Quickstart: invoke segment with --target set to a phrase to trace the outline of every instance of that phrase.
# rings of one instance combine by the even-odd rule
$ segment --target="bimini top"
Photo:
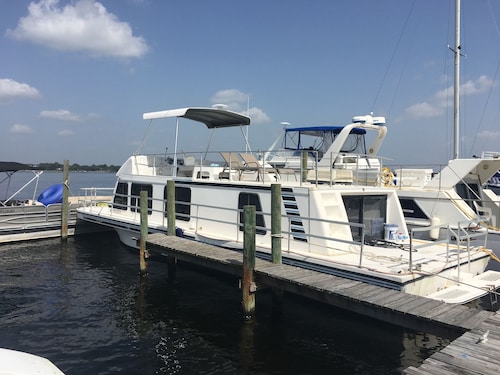
[[[22,170],[28,170],[26,171],[33,170],[37,170],[38,168],[29,165],[16,162],[4,162],[0,161],[0,172],[14,172]]]
[[[309,127],[285,128],[285,132],[300,132],[300,133],[312,136],[323,136],[324,133],[328,133],[339,134],[343,130],[344,126],[313,126]],[[359,128],[353,128],[350,133],[353,134],[366,134],[366,130]]]
[[[180,109],[166,110],[162,111],[145,113],[143,115],[143,120],[149,120],[161,118],[180,117],[204,123],[209,128],[215,128],[236,126],[243,125],[250,125],[250,118],[246,116],[227,110],[215,108],[182,108]]]

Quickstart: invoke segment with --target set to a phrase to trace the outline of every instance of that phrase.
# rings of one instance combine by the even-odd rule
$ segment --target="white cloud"
[[[417,118],[430,117],[436,117],[445,113],[446,108],[451,107],[452,105],[454,94],[454,90],[453,85],[444,89],[437,91],[429,101],[415,104],[407,108],[406,112],[413,117]],[[493,85],[493,81],[489,77],[482,75],[476,81],[470,80],[460,85],[460,95],[463,96],[477,95],[486,92]]]
[[[478,133],[478,138],[481,138],[487,140],[500,140],[500,131],[486,130]]]
[[[479,77],[475,82],[470,80],[465,83],[461,85],[460,91],[466,95],[474,95],[483,93],[488,91],[493,85],[493,81],[485,75]]]
[[[19,124],[15,124],[10,128],[9,132],[11,133],[18,134],[27,134],[34,133],[34,130],[30,127],[26,125]]]
[[[38,2],[32,2],[28,7],[28,15],[20,19],[16,28],[7,30],[7,35],[18,40],[22,40],[64,51],[85,51],[95,56],[130,57],[140,57],[148,51],[147,42],[141,37],[133,36],[132,30],[129,24],[121,21],[113,14],[108,12],[102,4],[94,0],[78,0],[64,6],[58,6],[59,0],[42,0]]]
[[[69,129],[63,129],[65,130],[61,130],[58,134],[60,136],[71,136],[75,134],[75,132]]]
[[[32,87],[25,83],[20,83],[11,79],[0,79],[0,102],[7,102],[12,99],[17,98],[36,98],[40,97],[40,93],[37,89]]]
[[[260,123],[266,123],[271,121],[270,117],[261,109],[256,107],[248,107],[250,95],[242,92],[236,89],[227,89],[218,91],[211,99],[212,104],[223,104],[227,106],[227,109],[236,112],[246,115],[248,114],[251,119],[253,124]]]
[[[40,113],[40,117],[58,120],[68,121],[79,122],[83,120],[82,117],[67,110],[61,109],[59,110],[45,110]]]
[[[423,103],[418,103],[411,106],[406,109],[406,113],[408,113],[411,117],[418,118],[426,118],[435,117],[440,115],[444,112],[443,107],[434,105],[427,102],[421,102]]]

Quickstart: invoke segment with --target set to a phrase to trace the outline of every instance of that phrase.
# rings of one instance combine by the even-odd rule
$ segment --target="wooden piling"
[[[139,254],[140,262],[140,273],[147,273],[147,263],[145,259],[146,249],[146,244],[148,232],[148,195],[147,191],[140,191],[140,226],[141,230],[140,235],[140,250]]]
[[[175,236],[175,181],[169,179],[167,182],[167,235],[171,236]]]
[[[271,248],[272,256],[272,262],[276,264],[282,264],[282,246],[281,219],[282,221],[281,212],[282,197],[281,194],[281,184],[271,184],[271,226],[272,250]],[[272,288],[272,318],[278,320],[283,316],[283,304],[284,294],[282,289],[276,288]]]
[[[167,182],[167,235],[172,236],[176,236],[175,199],[175,181],[169,179]],[[174,281],[176,274],[176,258],[171,256],[167,256],[167,260],[168,276],[169,281]]]
[[[241,287],[242,289],[242,302],[244,315],[244,319],[249,322],[253,322],[255,318],[255,292],[254,273],[256,249],[255,237],[256,231],[256,207],[247,205],[244,208],[244,237],[243,260],[243,271]]]
[[[69,205],[69,161],[64,159],[63,176],[63,200],[61,210],[62,210],[61,215],[61,240],[67,241],[68,235],[68,227]]]
[[[272,262],[278,264],[282,264],[281,243],[281,184],[271,184],[271,217],[272,257]]]

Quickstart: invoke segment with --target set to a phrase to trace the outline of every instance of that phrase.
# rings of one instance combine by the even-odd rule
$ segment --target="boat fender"
[[[432,240],[436,240],[440,238],[439,237],[440,227],[439,229],[440,219],[435,215],[434,215],[431,220],[431,227],[432,227],[429,231],[429,236]]]
[[[50,186],[43,191],[38,197],[38,201],[46,206],[52,204],[58,203],[62,203],[63,193],[63,184],[56,184]]]
[[[176,236],[179,237],[183,238],[184,236],[184,234],[182,228],[176,227]]]

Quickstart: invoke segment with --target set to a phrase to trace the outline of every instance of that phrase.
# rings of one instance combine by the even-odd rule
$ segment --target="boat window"
[[[119,182],[117,185],[113,201],[113,208],[124,210],[128,209],[127,208],[128,192],[128,184],[123,182]]]
[[[365,224],[365,237],[381,239],[383,238],[383,224],[386,220],[387,195],[361,196],[357,196],[345,195],[343,199],[349,222],[352,223]],[[354,241],[361,241],[362,228],[355,227],[351,227],[352,236]]]
[[[366,155],[366,147],[365,138],[364,134],[356,134],[350,133],[342,147],[341,152],[344,153],[352,153],[362,155]]]
[[[148,215],[151,215],[152,211],[152,185],[140,184],[133,183],[131,187],[131,210],[134,212],[140,212],[140,199],[141,191],[147,191],[148,201]]]
[[[470,183],[468,184],[461,182],[456,185],[456,191],[459,196],[477,213],[475,208],[474,201],[476,201],[480,207],[483,204],[479,198],[479,185],[476,183]]]
[[[418,219],[426,219],[428,220],[429,218],[417,204],[414,199],[402,198],[400,198],[400,202],[403,212],[405,218]]]
[[[190,221],[191,197],[191,189],[186,187],[182,187],[176,186],[175,189],[175,206],[176,220],[186,221]],[[164,194],[165,208],[164,206],[165,217],[167,217],[167,186],[164,189]]]
[[[244,217],[244,212],[243,210],[245,205],[252,205],[256,207],[256,234],[262,235],[266,234],[264,217],[262,211],[260,200],[258,195],[254,193],[247,193],[243,192],[239,194],[238,209],[241,210],[239,216],[240,226],[239,224],[240,231],[243,231]]]

